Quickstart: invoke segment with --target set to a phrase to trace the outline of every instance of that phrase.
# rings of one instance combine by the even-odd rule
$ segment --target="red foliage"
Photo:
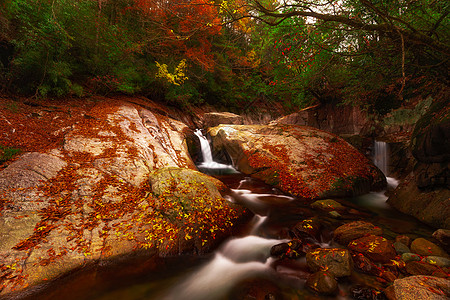
[[[211,70],[214,65],[214,58],[211,54],[211,44],[210,40],[216,35],[220,34],[221,28],[221,21],[216,7],[212,1],[208,0],[194,0],[190,1],[176,0],[166,1],[144,0],[135,0],[135,5],[134,10],[138,10],[140,16],[143,20],[155,25],[148,28],[148,34],[152,39],[151,46],[150,44],[148,50],[159,56],[164,53],[179,53],[192,62],[207,70]],[[156,45],[154,42],[154,37],[158,37]]]

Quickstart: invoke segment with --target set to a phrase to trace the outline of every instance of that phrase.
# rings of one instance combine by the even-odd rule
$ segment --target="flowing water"
[[[310,273],[304,257],[299,259],[281,261],[270,257],[270,250],[272,246],[289,240],[289,229],[302,220],[318,215],[324,227],[316,238],[312,238],[310,242],[324,248],[336,246],[332,239],[332,229],[343,222],[312,210],[307,203],[286,195],[260,181],[236,172],[233,167],[214,162],[208,142],[201,132],[196,132],[201,142],[204,161],[199,167],[208,173],[217,169],[232,170],[232,174],[215,175],[232,190],[225,197],[230,201],[244,205],[253,212],[253,216],[239,234],[228,239],[212,254],[201,257],[186,256],[167,262],[166,267],[159,273],[137,279],[124,280],[116,285],[95,293],[91,293],[82,299],[109,300],[115,299],[134,300],[224,300],[244,299],[248,294],[263,299],[267,293],[275,297],[266,299],[349,299],[348,289],[353,283],[346,279],[340,279],[340,293],[332,298],[315,296],[304,287],[306,279]],[[385,235],[393,238],[397,234],[429,235],[432,231],[412,219],[393,210],[387,205],[385,191],[348,199],[340,199],[341,203],[358,211],[356,215],[349,216],[350,219],[364,219],[384,228]],[[387,154],[385,145],[381,144],[375,147],[377,164],[387,174],[387,159],[380,156]],[[393,188],[399,183],[392,178],[387,180]]]

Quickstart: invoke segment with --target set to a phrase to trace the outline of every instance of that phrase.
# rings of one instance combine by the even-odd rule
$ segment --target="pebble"
[[[406,262],[413,261],[419,261],[421,260],[420,256],[414,253],[403,253],[402,256],[402,260]]]
[[[401,255],[405,253],[409,253],[411,252],[410,250],[404,243],[400,242],[394,242],[393,245],[397,253]]]
[[[427,256],[422,259],[422,261],[427,263],[441,267],[450,267],[450,259],[444,258],[445,257],[431,256]]]

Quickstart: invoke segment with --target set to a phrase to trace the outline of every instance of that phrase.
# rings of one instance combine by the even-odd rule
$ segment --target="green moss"
[[[396,110],[392,112],[390,117],[386,117],[383,121],[384,125],[390,126],[395,125],[399,125],[414,124],[419,121],[420,118],[426,113],[428,108],[431,106],[433,101],[431,97],[430,97],[425,100],[421,102],[412,109],[407,109],[405,108]]]
[[[0,165],[8,161],[21,152],[21,150],[19,149],[7,147],[4,147],[0,145]]]

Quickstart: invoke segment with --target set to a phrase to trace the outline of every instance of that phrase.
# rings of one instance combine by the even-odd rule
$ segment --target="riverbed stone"
[[[424,257],[421,261],[422,261],[429,264],[435,265],[439,267],[450,267],[450,259],[444,257],[434,256],[426,256],[428,257]]]
[[[421,259],[422,258],[418,255],[414,253],[403,253],[401,257],[404,262],[415,261],[420,261]]]
[[[422,238],[417,238],[412,242],[411,247],[411,251],[418,254],[422,256],[434,256],[449,257],[446,251],[437,245],[430,241],[426,239]]]
[[[306,286],[312,290],[320,294],[328,295],[332,295],[337,293],[338,289],[338,284],[336,279],[331,272],[323,271],[319,271],[309,275],[306,282]]]
[[[310,269],[314,272],[326,270],[333,274],[336,277],[340,277],[349,276],[352,271],[352,262],[351,257],[349,251],[345,249],[335,248],[329,248],[323,249],[321,248],[308,252],[306,256],[307,263]]]
[[[369,235],[360,238],[353,241],[348,244],[348,248],[353,251],[361,253],[365,256],[373,261],[378,262],[385,263],[395,258],[396,252],[392,245],[389,241],[382,237],[373,235]]]
[[[361,253],[358,253],[354,252],[356,253],[352,253],[352,258],[354,267],[358,270],[364,273],[369,274],[376,276],[380,276],[380,269],[376,264],[366,257]]]
[[[335,200],[331,199],[326,199],[322,200],[318,200],[311,204],[312,209],[316,209],[328,212],[335,211],[341,211],[341,212],[346,210],[346,207],[341,204]]]
[[[399,235],[395,237],[395,242],[400,242],[407,246],[408,247],[410,247],[412,240],[409,236],[403,235]]]
[[[277,125],[221,125],[209,129],[209,133],[212,139],[214,149],[225,149],[233,160],[233,164],[243,173],[262,180],[269,184],[273,185],[285,192],[302,198],[313,199],[322,199],[358,195],[366,193],[371,189],[386,186],[385,178],[373,164],[353,147],[339,137],[314,128],[281,124]]]
[[[271,247],[270,254],[271,256],[280,257],[286,254],[286,253],[290,248],[288,243],[282,243],[275,245]]]
[[[435,300],[445,300],[449,299],[450,295],[450,281],[445,279],[436,277],[430,276],[417,275],[395,280],[392,286],[393,293],[386,293],[389,300],[416,300],[420,299]]]
[[[438,229],[433,233],[432,237],[439,241],[440,244],[448,249],[449,247],[450,249],[450,229]]]
[[[319,234],[321,228],[321,224],[318,218],[311,218],[309,219],[305,219],[298,223],[293,227],[291,231],[296,237],[301,238],[307,235],[315,237]]]
[[[404,244],[401,242],[394,242],[393,245],[397,254],[401,254],[400,255],[405,253],[409,253],[411,252],[409,248]]]
[[[367,235],[380,235],[384,232],[381,228],[370,223],[365,221],[355,221],[343,225],[337,228],[334,232],[334,239],[342,245],[346,246],[351,241]]]
[[[438,270],[438,266],[434,265],[421,261],[411,261],[407,263],[406,264],[406,270],[409,274],[414,275],[432,275],[434,272]]]

